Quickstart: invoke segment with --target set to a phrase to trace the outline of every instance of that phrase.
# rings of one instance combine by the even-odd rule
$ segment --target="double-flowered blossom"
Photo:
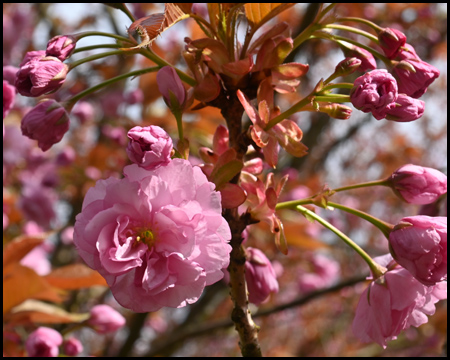
[[[419,281],[425,285],[430,286],[442,281],[447,280],[447,217],[432,217],[421,215],[403,218],[394,228],[389,235],[389,242],[391,251],[393,256],[397,262],[406,269]]]
[[[69,115],[65,108],[59,103],[54,100],[45,100],[37,105],[24,116],[21,123],[22,134],[34,140],[38,140],[38,146],[44,151],[48,150],[53,144],[58,143],[69,129]]]
[[[53,92],[59,89],[66,80],[66,76],[69,70],[69,67],[57,58],[52,56],[42,56],[41,52],[32,52],[37,54],[27,55],[20,67],[16,75],[15,85],[19,93],[24,96],[32,97],[36,97]]]
[[[25,343],[25,347],[29,357],[57,357],[59,353],[59,347],[62,343],[63,339],[60,333],[53,329],[46,327],[40,327],[32,332],[27,339]]]
[[[154,169],[160,166],[166,165],[170,162],[173,148],[173,142],[169,135],[161,127],[152,125],[151,126],[143,127],[137,126],[130,129],[127,136],[130,140],[126,149],[127,154],[132,162],[145,169],[150,170]]]
[[[350,93],[350,98],[353,105],[358,109],[366,113],[371,112],[376,119],[379,120],[385,118],[389,110],[395,108],[395,102],[398,96],[398,89],[396,79],[386,70],[382,69],[372,71],[365,74],[355,80],[354,85]]]
[[[409,203],[422,205],[432,203],[438,199],[443,194],[447,193],[447,176],[441,172],[432,168],[419,166],[411,164],[407,164],[396,170],[389,178],[389,183],[393,190],[400,198]]]
[[[250,247],[249,246],[246,250],[245,277],[247,282],[249,302],[259,305],[266,300],[271,293],[277,293],[279,289],[275,271],[270,261],[261,250]]]
[[[183,159],[174,159],[168,164],[153,170],[146,170],[135,164],[125,167],[123,179],[110,178],[106,180],[100,180],[86,193],[81,212],[76,219],[74,234],[74,242],[81,256],[88,265],[104,276],[118,302],[123,306],[137,312],[155,311],[163,307],[181,307],[197,301],[205,287],[223,279],[222,269],[228,266],[231,247],[228,243],[231,238],[230,226],[222,216],[221,198],[219,192],[214,191],[215,185],[209,182],[201,170]]]
[[[375,259],[380,265],[388,266],[388,271],[376,280],[372,281],[368,288],[363,292],[359,301],[352,327],[354,333],[362,342],[376,342],[385,348],[387,341],[396,339],[400,332],[412,326],[417,327],[429,321],[426,315],[433,315],[435,311],[435,304],[440,300],[447,298],[447,282],[441,282],[433,286],[425,286],[413,277],[409,271],[392,262],[392,258],[389,254]]]

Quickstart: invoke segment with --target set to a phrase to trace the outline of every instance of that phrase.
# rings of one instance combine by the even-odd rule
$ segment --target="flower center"
[[[137,246],[138,244],[143,243],[147,245],[149,249],[151,249],[155,243],[156,239],[154,234],[151,230],[147,229],[136,229],[136,239],[133,245],[133,246]]]

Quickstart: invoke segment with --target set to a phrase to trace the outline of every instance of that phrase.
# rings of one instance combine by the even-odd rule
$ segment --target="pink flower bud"
[[[275,272],[269,259],[258,249],[249,247],[246,249],[247,255],[247,260],[245,264],[245,276],[247,283],[249,295],[249,301],[257,305],[263,302],[268,297],[270,293],[276,293],[279,289]]]
[[[398,96],[397,82],[392,75],[383,69],[384,70],[375,70],[367,73],[356,79],[353,87],[350,93],[350,98],[353,105],[358,109],[366,113],[371,112],[376,119],[379,120],[384,118],[389,110],[395,107],[395,102]]]
[[[393,59],[402,51],[401,47],[405,45],[406,41],[406,37],[404,33],[396,29],[390,28],[386,28],[378,34],[378,38],[380,43],[380,45],[383,50],[385,54],[389,59]]]
[[[165,66],[158,71],[157,76],[157,82],[160,93],[163,95],[164,100],[169,108],[177,107],[181,108],[185,102],[186,98],[186,91],[179,77],[174,68],[169,66]],[[170,93],[172,93],[174,98],[171,99]],[[174,99],[177,103],[172,103]]]
[[[415,98],[421,97],[427,90],[427,89],[435,79],[439,77],[440,73],[438,69],[427,63],[418,59],[407,59],[404,60],[392,69],[393,75],[397,79],[399,92]],[[414,72],[401,65],[404,61],[411,66],[416,71]]]
[[[335,68],[335,75],[338,76],[343,76],[351,74],[354,72],[361,66],[362,62],[361,60],[355,57],[347,57],[347,58],[338,63],[338,64]]]
[[[396,170],[391,176],[389,181],[395,193],[408,203],[415,204],[429,204],[437,200],[439,197],[447,192],[447,176],[435,169],[408,164]]]
[[[55,57],[48,56],[46,57],[35,57],[20,67],[16,75],[15,85],[19,93],[24,96],[32,97],[36,97],[53,92],[59,89],[65,81],[69,68],[68,66]]]
[[[62,344],[63,339],[60,333],[53,329],[45,327],[40,327],[30,334],[25,343],[25,347],[29,357],[57,357],[59,353],[58,347]]]
[[[416,120],[420,118],[423,114],[425,108],[425,104],[423,101],[415,99],[404,94],[399,94],[396,102],[396,106],[387,111],[386,119],[389,120],[399,122],[408,122]]]
[[[45,57],[45,50],[39,50],[37,51],[31,51],[26,53],[24,58],[20,64],[19,63],[19,67],[21,67],[27,63],[34,59],[39,59]]]
[[[91,316],[87,322],[94,330],[101,334],[103,334],[117,331],[117,330],[125,325],[125,318],[118,312],[111,307],[103,304],[104,305],[97,305],[92,308],[90,312]]]
[[[40,103],[28,112],[22,119],[21,126],[22,134],[30,138],[38,141],[38,146],[44,151],[48,150],[52,145],[60,141],[69,128],[69,115],[63,106],[54,100],[48,100]]]
[[[321,112],[328,114],[330,117],[338,119],[346,120],[350,118],[352,112],[351,108],[345,105],[337,103],[319,103],[319,107],[318,111]]]
[[[131,161],[143,168],[150,170],[158,168],[159,166],[166,165],[170,162],[173,148],[172,140],[165,130],[157,126],[150,125],[152,126],[143,127],[137,126],[129,130],[127,137],[131,140],[130,141],[126,149],[128,155]]]
[[[345,56],[349,58],[356,58],[361,60],[361,64],[358,69],[361,71],[372,70],[376,69],[377,67],[376,61],[373,55],[369,51],[346,42],[338,42]]]
[[[419,215],[403,218],[394,228],[389,237],[390,248],[392,255],[398,263],[406,269],[419,281],[425,285],[430,286],[442,281],[447,280],[447,217],[431,217]]]
[[[75,49],[76,45],[76,37],[69,35],[58,35],[49,40],[46,51],[46,56],[52,56],[57,58],[62,61],[63,61],[70,57]]]
[[[65,355],[70,356],[76,356],[82,352],[83,350],[83,346],[81,342],[77,338],[71,337],[64,341],[63,347]]]

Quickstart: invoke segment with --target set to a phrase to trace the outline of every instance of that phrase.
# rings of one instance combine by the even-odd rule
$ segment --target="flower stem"
[[[268,130],[283,120],[287,118],[297,112],[303,107],[307,105],[311,102],[311,100],[310,96],[307,96],[295,104],[289,109],[274,118],[269,121],[264,130],[266,131]]]
[[[338,192],[343,191],[366,187],[377,186],[388,186],[389,188],[389,180],[387,179],[381,179],[383,180],[379,180],[362,183],[356,184],[351,185],[333,189],[334,192]]]
[[[366,19],[355,17],[342,17],[336,19],[335,22],[356,22],[364,24],[370,27],[376,31],[377,32],[381,31],[382,29],[381,27],[374,23]]]
[[[314,99],[315,101],[320,102],[326,102],[343,103],[350,102],[350,97],[349,95],[341,94],[328,94],[330,95],[320,96],[315,96]]]
[[[296,209],[304,215],[305,217],[314,219],[322,225],[333,232],[338,236],[348,245],[358,253],[361,257],[368,265],[372,272],[375,278],[379,277],[387,270],[378,264],[358,245],[347,236],[328,222],[312,211],[300,205],[296,205]]]
[[[347,212],[357,216],[371,223],[375,226],[384,234],[387,239],[389,239],[389,235],[395,225],[383,221],[373,216],[362,211],[345,206],[334,202],[328,201],[327,205]]]
[[[375,36],[367,32],[360,29],[349,26],[342,25],[336,24],[328,24],[323,26],[324,28],[340,30],[352,32],[356,34],[361,35],[369,39],[374,42],[374,43],[379,44],[378,37]]]
[[[97,31],[87,31],[85,32],[79,33],[74,35],[77,39],[77,41],[84,37],[93,36],[97,36],[110,37],[115,39],[121,41],[129,43],[134,43],[136,42],[126,37],[120,35],[109,33]]]
[[[152,67],[144,69],[134,71],[114,77],[94,86],[83,91],[74,96],[70,99],[66,101],[70,110],[77,101],[86,96],[115,82],[131,77],[139,76],[148,73],[158,71],[160,67],[156,66],[157,67]]]
[[[99,59],[110,56],[117,55],[123,55],[130,54],[130,52],[126,52],[122,50],[114,50],[114,51],[99,53],[101,54],[97,54],[72,62],[74,63],[69,64],[70,70],[71,70],[76,67],[87,62],[93,61]]]
[[[77,48],[75,49],[74,53],[79,53],[85,51],[96,50],[102,48],[114,48],[116,49],[121,47],[121,45],[115,44],[96,44],[98,45],[93,45]]]
[[[353,83],[335,83],[333,84],[329,84],[323,87],[320,92],[323,93],[324,93],[327,91],[329,91],[336,88],[351,89],[355,86],[354,85]],[[324,85],[325,84],[329,82],[328,79],[324,81]],[[336,76],[339,77],[339,76],[340,75]]]

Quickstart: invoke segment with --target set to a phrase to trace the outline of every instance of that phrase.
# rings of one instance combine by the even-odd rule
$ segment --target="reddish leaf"
[[[3,266],[5,267],[15,262],[18,262],[35,247],[43,242],[47,238],[49,234],[41,234],[37,235],[23,235],[16,238],[7,244],[6,245],[3,250]]]
[[[245,10],[246,16],[251,26],[254,30],[258,28],[266,22],[288,8],[292,7],[296,3],[245,3]]]
[[[55,269],[49,274],[44,277],[48,283],[55,287],[62,289],[69,290],[84,288],[96,285],[102,285],[107,286],[105,279],[96,271],[82,264],[73,264]]]
[[[222,199],[222,207],[230,209],[231,208],[235,208],[242,204],[246,199],[246,194],[244,190],[239,186],[235,184],[227,183],[221,187],[220,191]]]

